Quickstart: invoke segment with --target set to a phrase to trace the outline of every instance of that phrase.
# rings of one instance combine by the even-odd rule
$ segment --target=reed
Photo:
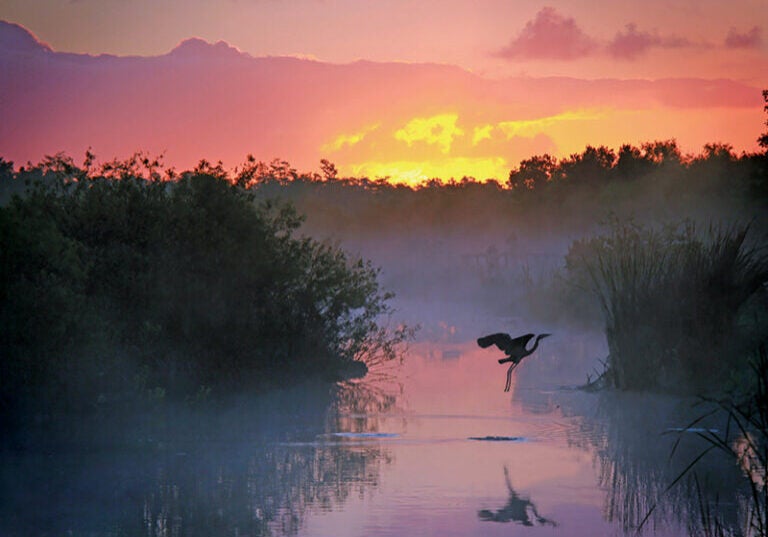
[[[707,392],[718,389],[724,380],[746,369],[746,342],[737,328],[746,306],[756,294],[763,293],[768,274],[768,258],[762,250],[748,242],[749,225],[709,226],[702,233],[692,221],[686,221],[657,228],[613,220],[607,234],[574,243],[569,254],[569,269],[579,274],[587,286],[597,297],[605,318],[605,330],[610,354],[607,361],[606,379],[610,385],[623,389]]]
[[[689,529],[691,534],[709,537],[727,537],[734,536],[765,537],[768,533],[768,356],[765,345],[760,345],[756,355],[749,363],[753,373],[751,384],[745,392],[716,400],[704,398],[703,403],[714,404],[712,408],[692,421],[683,430],[697,430],[696,436],[704,440],[704,448],[689,462],[685,468],[665,489],[664,494],[668,493],[685,478],[693,478],[697,502],[695,510],[698,514],[698,520],[693,520]],[[709,452],[716,452],[739,468],[742,480],[747,485],[735,498],[741,512],[735,525],[724,519],[719,498],[707,498],[701,488],[697,471],[700,462]],[[698,426],[712,416],[722,416],[725,424],[724,429],[703,429]],[[684,441],[682,431],[674,443],[670,456],[670,460]],[[637,529],[642,529],[656,508],[654,503]]]
[[[749,492],[746,499],[747,507],[747,517],[744,530],[744,535],[768,536],[768,357],[765,346],[761,346],[756,359],[751,362],[754,375],[754,385],[746,397],[718,401],[718,406],[728,417],[728,426],[724,433],[708,432],[698,434],[709,444],[709,450],[716,450],[733,460],[741,468],[743,476],[749,487]],[[721,527],[721,522],[715,517],[709,516],[713,527]],[[707,512],[702,510],[704,520]]]

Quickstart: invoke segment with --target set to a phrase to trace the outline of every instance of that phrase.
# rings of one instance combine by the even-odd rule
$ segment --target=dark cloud
[[[618,32],[608,46],[608,52],[614,57],[626,59],[633,59],[644,53],[650,48],[659,44],[660,38],[647,32],[638,32],[635,24],[628,24],[623,32]]]
[[[497,52],[497,56],[507,59],[529,59],[574,60],[604,52],[615,58],[623,60],[633,60],[654,48],[670,49],[694,46],[688,39],[674,36],[662,36],[656,32],[640,31],[634,23],[627,24],[623,31],[617,32],[613,39],[606,44],[600,43],[595,39],[583,32],[572,17],[563,16],[552,7],[545,7],[537,13],[534,19],[528,22],[518,36],[513,39],[507,46]],[[750,33],[743,36],[734,33],[735,39],[745,40],[753,38],[754,28]]]
[[[630,23],[616,33],[610,41],[600,41],[585,33],[579,26],[573,17],[564,16],[552,7],[545,7],[539,11],[533,19],[528,21],[518,35],[511,40],[507,46],[495,52],[495,56],[510,60],[576,60],[587,57],[605,54],[618,60],[632,61],[655,49],[679,49],[683,48],[710,49],[718,46],[710,42],[702,41],[692,41],[684,37],[661,34],[657,30],[650,31],[639,29],[635,23]],[[762,46],[762,28],[756,26],[742,33],[732,27],[721,46],[732,49],[754,49]]]
[[[52,52],[51,48],[48,44],[44,43],[35,37],[29,30],[18,24],[12,23],[0,19],[0,50],[11,52]]]
[[[588,56],[596,49],[596,43],[578,27],[574,19],[560,14],[553,8],[545,7],[537,13],[534,19],[528,22],[518,36],[511,41],[506,47],[497,52],[498,56],[508,59],[533,59],[570,60]]]
[[[639,31],[634,23],[631,23],[626,26],[624,31],[619,31],[607,46],[607,50],[610,55],[616,58],[629,60],[633,60],[645,53],[652,48],[679,48],[693,45],[686,39],[673,36],[659,36],[656,32],[652,33],[644,31]]]
[[[762,31],[760,27],[755,26],[745,33],[740,33],[734,28],[730,29],[725,39],[724,43],[727,48],[738,48],[742,49],[749,48],[758,48],[762,42]]]

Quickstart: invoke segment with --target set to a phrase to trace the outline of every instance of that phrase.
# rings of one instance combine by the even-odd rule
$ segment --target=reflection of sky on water
[[[686,425],[689,413],[675,400],[634,394],[600,395],[574,390],[604,353],[601,338],[563,333],[549,338],[516,369],[510,394],[503,391],[506,367],[498,364],[499,351],[478,348],[473,340],[446,325],[445,337],[414,342],[398,375],[372,373],[368,379],[334,388],[305,385],[253,400],[245,399],[205,415],[185,408],[159,418],[159,423],[126,423],[102,445],[71,445],[65,450],[27,452],[3,458],[2,493],[14,492],[13,500],[0,508],[0,535],[65,534],[114,535],[116,531],[147,535],[301,535],[305,536],[412,535],[623,535],[636,525],[652,503],[661,498],[669,504],[658,508],[649,528],[661,536],[682,534],[691,500],[685,491],[659,495],[675,475],[676,467],[665,467],[674,436],[660,434]],[[738,475],[723,465],[708,464],[721,496],[736,489]],[[684,447],[679,451],[692,459],[696,448]],[[114,421],[114,417],[104,416],[100,426]]]
[[[563,535],[599,535],[610,531],[611,526],[602,519],[603,492],[597,487],[590,452],[568,448],[567,433],[579,430],[573,419],[566,418],[548,398],[532,401],[530,405],[535,411],[526,410],[516,394],[523,388],[518,377],[513,378],[512,395],[502,392],[506,367],[498,364],[499,353],[478,348],[474,341],[439,343],[424,342],[413,345],[400,376],[404,386],[400,413],[388,418],[377,417],[377,430],[399,435],[396,442],[385,444],[394,460],[384,471],[377,492],[368,501],[357,501],[340,512],[329,513],[306,521],[305,535],[405,535],[510,535],[517,531],[554,531],[552,524],[536,524],[531,505],[543,520],[556,521]],[[528,505],[531,527],[505,518],[504,511],[509,510],[512,489],[519,505]],[[473,441],[471,437],[508,437],[527,441]],[[545,363],[554,346],[540,351]],[[532,364],[540,357],[535,354],[527,359]]]
[[[682,442],[674,462],[668,457],[676,437],[662,434],[688,423],[697,410],[686,400],[636,394],[591,394],[576,390],[604,354],[601,337],[567,334],[551,338],[515,372],[511,395],[503,392],[505,367],[497,364],[498,351],[479,349],[473,341],[460,341],[451,333],[439,343],[422,341],[412,346],[401,374],[403,388],[398,411],[390,416],[376,415],[374,428],[398,436],[384,445],[394,461],[384,469],[377,492],[365,500],[352,499],[342,511],[308,519],[304,535],[408,534],[441,535],[630,535],[653,505],[658,504],[645,526],[645,534],[661,536],[697,535],[696,499],[683,484],[669,492],[664,489],[697,454],[701,444]],[[701,476],[718,484],[704,495],[731,496],[738,486],[736,470],[725,461],[707,461]],[[733,509],[721,504],[726,523],[736,524]]]

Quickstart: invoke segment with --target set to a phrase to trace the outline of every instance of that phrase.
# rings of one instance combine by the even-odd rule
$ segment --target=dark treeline
[[[81,169],[59,155],[33,167],[16,170],[3,162],[3,185],[20,191],[0,208],[0,413],[9,420],[32,405],[44,414],[47,404],[73,409],[128,399],[155,399],[166,395],[191,396],[267,387],[308,378],[336,379],[365,371],[364,361],[391,358],[403,332],[380,325],[390,312],[389,295],[379,288],[377,269],[362,259],[352,258],[339,248],[296,234],[302,219],[290,204],[261,200],[204,166],[166,181],[159,180],[149,161],[136,158],[90,170],[88,160]]]
[[[391,184],[386,177],[377,179],[339,177],[335,166],[327,161],[321,162],[321,173],[299,173],[286,162],[277,160],[267,164],[251,158],[236,169],[232,180],[238,184],[290,199],[309,216],[311,224],[323,230],[370,233],[379,230],[389,232],[407,229],[498,227],[497,216],[507,214],[508,224],[519,226],[532,218],[536,223],[554,227],[593,224],[596,214],[604,215],[610,212],[640,214],[650,219],[677,218],[691,212],[708,213],[710,217],[726,217],[747,209],[755,215],[768,206],[768,158],[762,153],[736,155],[728,144],[707,144],[700,155],[683,155],[675,140],[648,142],[640,146],[624,145],[617,151],[604,147],[588,147],[582,152],[560,160],[545,154],[523,160],[504,183],[494,180],[480,182],[470,177],[446,181],[434,179],[414,187]]]
[[[731,145],[719,143],[707,144],[699,155],[684,155],[674,140],[647,142],[640,146],[624,145],[618,151],[605,147],[586,147],[584,151],[559,160],[547,154],[534,156],[521,162],[504,182],[494,180],[478,181],[471,177],[446,181],[436,178],[415,186],[391,183],[390,178],[342,177],[333,163],[323,159],[319,172],[301,172],[279,158],[265,164],[249,155],[244,163],[229,171],[222,165],[201,161],[194,171],[218,177],[254,193],[261,199],[281,198],[294,204],[300,213],[307,216],[308,229],[354,235],[380,232],[388,234],[409,229],[452,229],[497,228],[499,215],[506,215],[508,227],[542,226],[571,228],[575,224],[588,228],[609,213],[631,214],[653,220],[676,218],[694,213],[705,214],[711,218],[725,218],[748,211],[754,217],[768,207],[768,158],[765,153],[734,153]],[[13,163],[0,159],[0,201],[7,201],[12,194],[24,190],[26,182],[50,173],[91,173],[94,156],[88,153],[84,164],[78,167],[71,157],[59,154],[34,165],[14,169]],[[165,168],[159,160],[150,160],[138,154],[125,162],[116,161],[103,165],[100,171],[117,177],[130,169],[144,179],[173,180],[180,175],[176,170]]]

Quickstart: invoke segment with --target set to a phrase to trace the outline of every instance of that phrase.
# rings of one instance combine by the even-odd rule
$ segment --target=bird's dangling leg
[[[507,392],[510,390],[511,384],[511,379],[512,373],[515,368],[518,364],[514,363],[508,368],[507,375],[505,387],[504,391]]]

